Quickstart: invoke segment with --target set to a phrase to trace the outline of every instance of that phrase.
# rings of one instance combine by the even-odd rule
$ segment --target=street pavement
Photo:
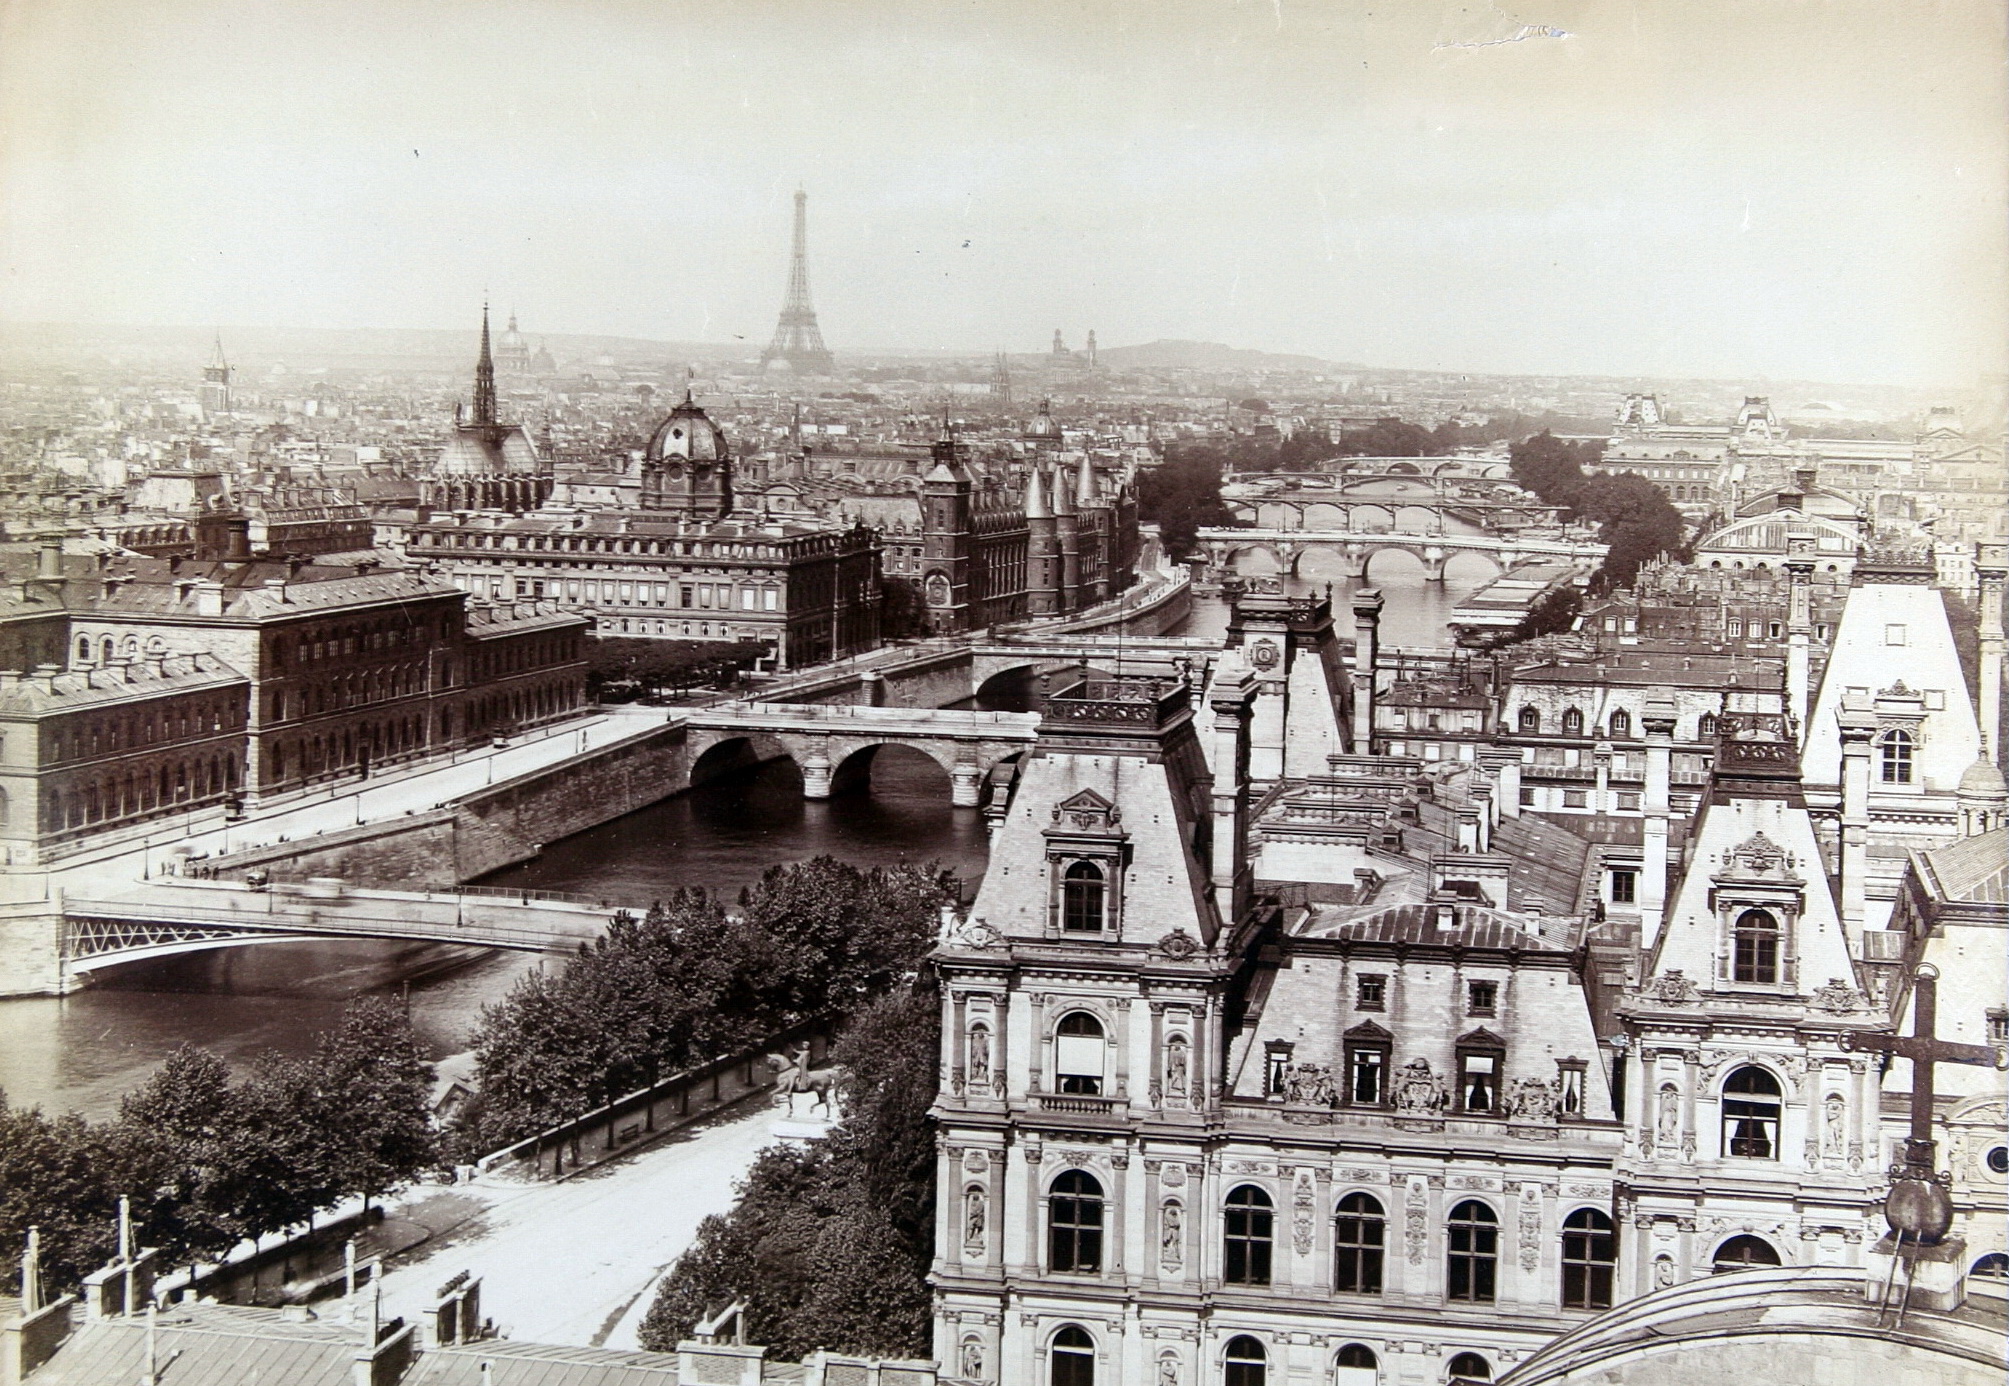
[[[489,1175],[469,1184],[423,1187],[410,1193],[391,1214],[432,1227],[432,1237],[397,1259],[383,1280],[383,1312],[410,1320],[432,1306],[440,1287],[463,1269],[482,1279],[482,1312],[512,1339],[579,1346],[636,1347],[635,1335],[657,1278],[692,1244],[700,1220],[731,1207],[737,1184],[760,1150],[775,1142],[770,1128],[777,1114],[765,1099],[754,1098],[714,1119],[686,1129],[641,1153],[556,1183],[516,1184]]]

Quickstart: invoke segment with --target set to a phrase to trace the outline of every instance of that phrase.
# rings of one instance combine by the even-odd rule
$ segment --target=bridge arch
[[[1222,567],[1225,573],[1235,573],[1250,576],[1288,575],[1294,567],[1294,561],[1287,561],[1276,546],[1265,542],[1226,545],[1223,552]],[[1251,568],[1241,562],[1246,556],[1259,554],[1267,557],[1270,566]]]
[[[722,734],[713,739],[689,762],[688,785],[693,788],[751,770],[764,762],[776,759],[795,759],[787,745],[777,737],[751,732],[743,734]]]
[[[1031,661],[994,672],[983,680],[974,694],[975,705],[981,710],[1022,712],[1039,710],[1039,683],[1042,677],[1051,679],[1057,686],[1069,676],[1085,676],[1092,680],[1111,680],[1114,676],[1106,671],[1075,661],[1050,661]]]

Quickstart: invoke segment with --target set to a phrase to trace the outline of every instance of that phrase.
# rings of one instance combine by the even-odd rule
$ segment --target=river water
[[[191,1042],[243,1064],[267,1050],[305,1054],[354,994],[376,992],[407,997],[415,1029],[436,1058],[462,1051],[483,1006],[502,998],[519,975],[542,963],[532,955],[360,941],[253,946],[190,954],[112,971],[98,985],[69,997],[0,1001],[0,1086],[11,1103],[102,1118],[177,1045]],[[940,862],[974,885],[986,863],[985,833],[979,811],[950,807],[947,774],[921,754],[890,748],[878,753],[869,791],[822,802],[804,802],[792,763],[769,763],[738,781],[708,785],[548,847],[537,861],[500,873],[487,883],[582,892],[639,907],[686,884],[733,893],[773,864],[827,853],[862,865]],[[1443,622],[1454,605],[1492,575],[1481,559],[1456,559],[1443,584],[1429,584],[1407,555],[1376,557],[1371,582],[1387,597],[1381,639],[1395,645],[1444,646]],[[1351,629],[1345,603],[1354,588],[1313,551],[1287,589],[1308,594],[1331,583],[1341,635]],[[1227,613],[1221,603],[1201,600],[1177,634],[1212,635],[1225,631]]]

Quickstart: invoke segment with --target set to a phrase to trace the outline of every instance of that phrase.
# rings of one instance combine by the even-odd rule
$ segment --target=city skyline
[[[1384,16],[1346,5],[973,6],[948,14],[888,3],[850,5],[810,23],[767,3],[524,3],[501,8],[360,6],[337,23],[305,6],[278,6],[252,28],[206,0],[90,8],[17,0],[7,11],[3,318],[19,321],[455,328],[484,291],[550,330],[758,347],[771,333],[784,288],[792,192],[803,184],[814,202],[809,267],[832,350],[985,350],[1096,327],[1106,343],[1203,339],[1390,368],[1494,373],[1787,378],[1963,387],[2003,367],[2001,14],[1978,3],[1939,4],[1890,27],[1874,5],[1697,5],[1666,16],[1607,1],[1526,13],[1459,7]]]

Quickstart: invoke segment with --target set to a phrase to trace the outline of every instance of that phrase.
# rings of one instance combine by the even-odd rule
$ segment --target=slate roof
[[[28,675],[0,686],[0,715],[29,716],[71,711],[80,707],[160,697],[164,695],[246,683],[245,676],[209,654],[171,655],[155,663],[136,660],[120,666],[48,675]]]
[[[490,1340],[465,1346],[427,1349],[399,1386],[671,1386],[678,1381],[676,1355]],[[490,1376],[482,1377],[481,1364],[489,1364]]]
[[[2009,903],[2009,828],[2003,828],[1960,840],[1946,846],[1921,852],[1929,871],[1929,881],[1945,899],[1975,903]]]
[[[1455,924],[1450,928],[1437,927],[1438,906],[1427,904],[1401,904],[1327,926],[1317,920],[1323,906],[1313,906],[1313,919],[1306,932],[1312,936],[1357,941],[1429,945],[1451,947],[1553,952],[1569,950],[1570,941],[1564,938],[1548,939],[1523,927],[1530,921],[1482,906],[1453,905]]]
[[[207,1304],[172,1307],[158,1315],[155,1357],[163,1382],[178,1386],[354,1386],[354,1361],[364,1341],[355,1325],[321,1320],[287,1321],[276,1311]],[[110,1318],[83,1323],[53,1358],[30,1377],[34,1386],[98,1386],[138,1381],[145,1368],[147,1332],[144,1319]]]

